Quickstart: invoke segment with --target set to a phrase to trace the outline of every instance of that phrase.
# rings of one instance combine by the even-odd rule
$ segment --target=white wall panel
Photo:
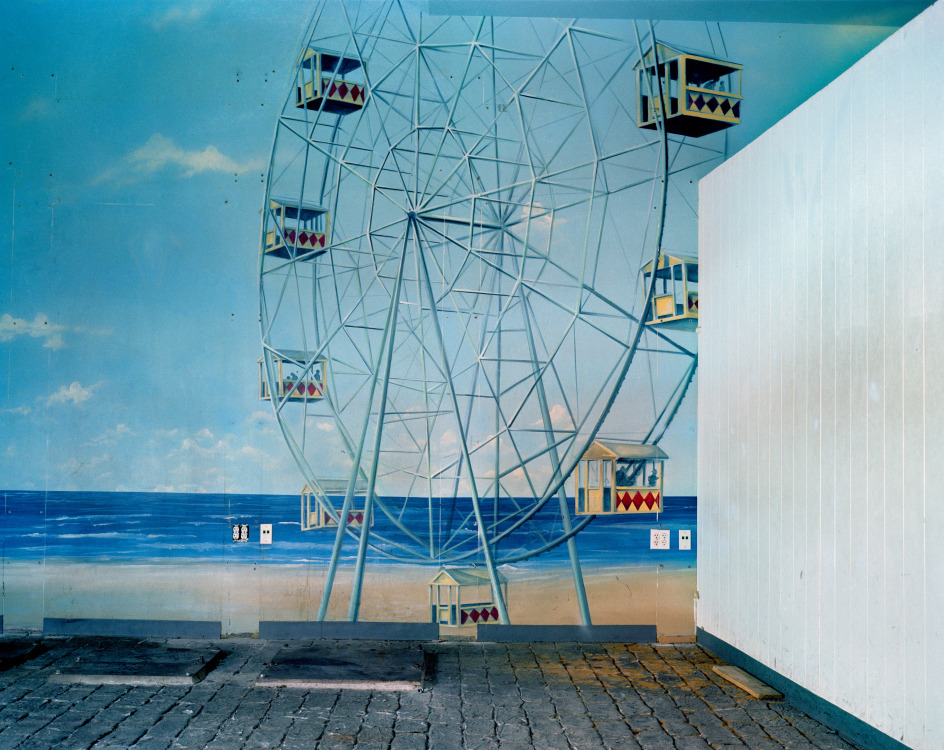
[[[908,184],[914,175],[922,175],[924,166],[922,155],[917,149],[904,149],[902,165],[903,188],[901,244],[904,256],[914,258],[911,267],[903,266],[904,277],[902,308],[903,319],[902,340],[902,404],[904,423],[902,439],[903,470],[902,475],[903,516],[902,521],[903,611],[911,615],[903,619],[902,694],[905,734],[914,735],[922,732],[922,719],[927,708],[925,697],[925,666],[923,650],[927,612],[924,587],[925,571],[924,505],[926,497],[923,473],[907,470],[912,461],[924,461],[924,438],[925,420],[924,395],[926,383],[924,375],[925,346],[924,335],[924,257],[923,216],[926,198]],[[903,35],[902,69],[906,76],[916,70],[920,89],[931,83],[930,72],[920,66],[927,42],[925,34],[909,31]],[[902,143],[922,137],[924,125],[924,97],[914,103],[914,113],[902,119]]]
[[[944,269],[944,189],[944,137],[940,134],[944,123],[944,98],[941,94],[942,44],[944,37],[944,14],[938,2],[924,25],[915,29],[916,42],[924,51],[923,58],[933,63],[919,68],[919,92],[915,106],[922,123],[920,161],[924,165],[918,182],[910,183],[910,200],[922,202],[922,232],[919,247],[923,256],[924,352],[924,495],[922,508],[925,520],[924,537],[925,564],[923,568],[910,571],[915,576],[923,573],[925,593],[924,645],[911,653],[925,652],[925,747],[931,747],[940,742],[944,700],[940,685],[940,676],[944,671],[944,657],[940,645],[944,640],[944,533],[944,417]],[[920,538],[908,539],[908,544],[920,544]]]
[[[700,188],[701,315],[699,401],[699,626],[913,748],[937,748],[944,704],[935,681],[944,668],[940,645],[944,636],[944,390],[944,89],[939,81],[944,62],[944,4],[936,4],[702,182]]]

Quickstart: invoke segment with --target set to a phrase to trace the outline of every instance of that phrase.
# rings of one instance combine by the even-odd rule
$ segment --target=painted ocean
[[[45,559],[125,562],[195,561],[269,564],[329,561],[334,536],[334,529],[301,531],[298,496],[264,495],[1,491],[4,523],[0,526],[1,557],[7,561]],[[576,536],[579,553],[583,566],[654,565],[694,568],[696,552],[696,497],[667,497],[663,514],[596,518]],[[566,545],[561,545],[515,567],[555,567],[567,565]],[[423,529],[429,525],[428,510],[408,508],[402,520],[410,528]],[[671,550],[650,550],[650,528],[671,531]],[[534,544],[523,532],[514,532],[502,544],[503,549],[513,550]],[[259,523],[273,524],[273,545],[259,545]],[[233,542],[232,525],[249,524],[250,542]],[[678,550],[678,530],[692,529],[692,550]],[[348,562],[356,556],[355,542],[346,540],[341,559]],[[373,550],[369,559],[395,565]],[[471,509],[470,501],[460,501],[460,515]],[[374,528],[381,531],[382,518]]]

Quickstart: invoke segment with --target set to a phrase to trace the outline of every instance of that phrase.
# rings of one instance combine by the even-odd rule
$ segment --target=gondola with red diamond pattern
[[[688,53],[661,43],[655,43],[655,56],[651,47],[635,66],[637,73],[637,124],[640,128],[656,130],[663,121],[667,132],[677,135],[699,137],[725,129],[740,122],[741,96],[741,65],[697,54]]]
[[[312,110],[319,110],[345,116],[364,107],[367,97],[367,88],[365,80],[351,80],[340,78],[358,70],[363,78],[364,66],[358,58],[327,51],[307,48],[303,54],[299,68],[299,79],[296,84],[296,107]]]
[[[575,514],[580,515],[604,515],[658,513],[663,510],[663,463],[668,457],[657,445],[634,443],[626,441],[601,439],[593,441],[578,463],[574,473],[575,485]]]
[[[275,377],[274,389],[276,401],[301,402],[320,400],[324,398],[326,386],[326,371],[327,361],[323,359],[308,360],[307,353],[283,350],[278,354],[270,353]],[[259,366],[259,400],[270,400],[270,389],[266,374],[265,358],[260,358],[258,362]]]
[[[429,592],[430,622],[441,625],[462,627],[499,621],[499,614],[490,594],[490,583],[488,571],[483,568],[444,568],[428,583]],[[495,575],[507,601],[508,579],[498,570]],[[463,601],[463,591],[468,598],[471,594],[475,601]]]
[[[270,203],[271,220],[268,225],[270,229],[266,232],[265,255],[289,260],[294,258],[302,260],[314,259],[325,252],[328,239],[328,228],[329,216],[326,209],[312,204],[299,205],[299,201],[292,201],[288,199],[272,199]]]
[[[303,531],[315,529],[332,529],[338,527],[338,522],[327,509],[320,498],[322,493],[317,493],[306,483],[301,491],[301,527]],[[355,505],[348,513],[347,524],[349,528],[359,529],[364,523],[365,514],[364,507],[364,495],[367,487],[359,481],[355,489]],[[347,490],[347,480],[321,480],[322,491],[342,496]],[[372,516],[370,525],[374,525]]]

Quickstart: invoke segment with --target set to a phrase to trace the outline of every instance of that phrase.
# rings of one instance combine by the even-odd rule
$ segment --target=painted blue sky
[[[264,181],[278,109],[285,93],[293,55],[312,7],[306,2],[123,3],[7,0],[3,5],[0,140],[3,168],[0,185],[0,488],[243,492],[296,492],[301,481],[267,403],[257,400],[259,230]],[[884,27],[723,23],[721,27],[730,58],[744,64],[745,122],[731,133],[731,151],[736,151],[858,59],[894,30]],[[673,427],[677,460],[665,486],[670,495],[694,492],[694,398]],[[705,24],[673,24],[673,34],[704,38]]]

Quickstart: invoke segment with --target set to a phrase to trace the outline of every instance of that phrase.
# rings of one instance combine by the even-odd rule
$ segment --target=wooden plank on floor
[[[717,665],[713,667],[713,671],[747,692],[755,698],[762,700],[781,700],[783,695],[740,668],[729,665]]]

